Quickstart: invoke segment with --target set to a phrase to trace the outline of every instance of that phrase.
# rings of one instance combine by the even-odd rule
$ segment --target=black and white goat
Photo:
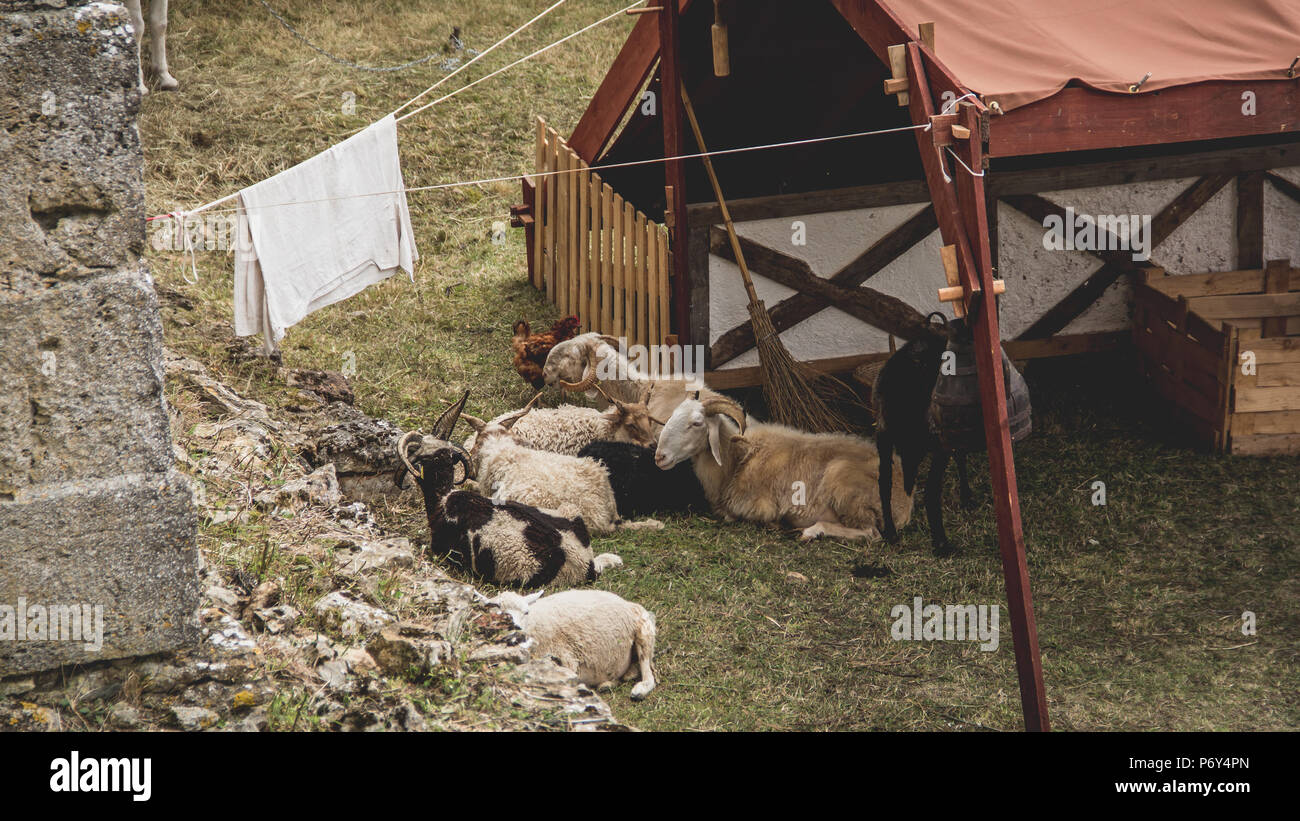
[[[611,552],[593,556],[588,529],[582,518],[563,518],[529,505],[509,501],[499,502],[470,491],[455,489],[472,474],[470,457],[463,449],[446,439],[451,435],[469,392],[443,414],[434,426],[432,441],[424,440],[413,456],[409,448],[421,435],[412,431],[401,438],[397,450],[402,463],[395,480],[400,488],[409,472],[423,492],[431,536],[430,550],[434,555],[446,558],[452,565],[499,584],[527,587],[570,586],[592,581],[603,571],[623,564],[620,558]]]

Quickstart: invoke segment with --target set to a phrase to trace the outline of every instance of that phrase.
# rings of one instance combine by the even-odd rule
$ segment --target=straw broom
[[[748,310],[760,359],[764,394],[773,422],[813,432],[838,432],[850,430],[850,425],[827,405],[813,386],[824,376],[794,359],[784,346],[763,303],[758,297],[735,230],[733,222],[710,158],[690,98],[683,83],[681,90],[682,102],[723,217],[734,256],[741,272],[748,298]]]

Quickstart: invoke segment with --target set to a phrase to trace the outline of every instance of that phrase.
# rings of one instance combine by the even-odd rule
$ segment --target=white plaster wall
[[[1044,227],[1007,205],[998,204],[999,249],[998,275],[1007,281],[1007,292],[1001,300],[1000,320],[1003,339],[1016,337],[1103,264],[1089,252],[1049,250],[1043,247]],[[915,213],[923,206],[913,204],[738,223],[737,230],[742,236],[806,262],[818,276],[829,277]],[[1152,252],[1151,262],[1176,275],[1235,269],[1235,186],[1228,184]],[[888,351],[887,335],[832,307],[782,332],[781,339],[796,358],[807,360]],[[946,283],[939,258],[940,238],[937,230],[863,284],[901,299],[924,314],[938,309],[951,316],[950,308],[937,302],[936,290]],[[1148,214],[1154,216],[1196,180],[1191,178],[1043,193],[1044,198],[1082,214]],[[745,294],[738,267],[722,258],[710,256],[710,343],[748,318]],[[1300,206],[1265,184],[1265,259],[1288,258],[1300,263]],[[1131,285],[1123,276],[1102,297],[1061,332],[1069,334],[1127,330],[1131,324]],[[769,310],[794,291],[756,274],[755,287]],[[759,365],[757,350],[751,350],[723,365],[722,369]],[[791,224],[798,219],[806,224],[807,245],[793,245]],[[1278,172],[1300,184],[1300,167]]]

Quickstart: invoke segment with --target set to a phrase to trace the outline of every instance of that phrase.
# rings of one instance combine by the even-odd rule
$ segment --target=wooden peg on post
[[[936,53],[935,38],[935,24],[932,20],[928,22],[922,22],[918,24],[918,31],[921,42],[931,53]]]
[[[955,245],[949,244],[941,247],[941,258],[946,280],[950,287],[961,288],[958,269],[957,250]],[[965,317],[964,299],[958,299],[953,304],[954,315],[958,318]],[[962,294],[964,298],[964,288]]]
[[[897,94],[899,106],[909,106],[910,98],[908,91],[909,85],[907,77],[907,58],[906,45],[901,44],[888,47],[888,54],[892,77],[884,81],[884,93],[889,94]]]
[[[723,0],[714,0],[715,19],[711,29],[713,62],[715,77],[725,77],[730,75],[729,44],[729,38],[727,26],[724,20],[722,6]]]

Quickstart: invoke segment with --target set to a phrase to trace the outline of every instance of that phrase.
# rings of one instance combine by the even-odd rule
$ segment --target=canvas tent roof
[[[1300,3],[1293,0],[1104,0],[1100,2],[1065,3],[1060,0],[1000,0],[996,4],[981,0],[884,0],[911,32],[923,21],[935,21],[937,54],[963,84],[1008,111],[1050,96],[1073,81],[1103,91],[1128,94],[1130,85],[1151,74],[1140,90],[1146,92],[1212,80],[1286,80],[1286,69],[1300,52]]]

